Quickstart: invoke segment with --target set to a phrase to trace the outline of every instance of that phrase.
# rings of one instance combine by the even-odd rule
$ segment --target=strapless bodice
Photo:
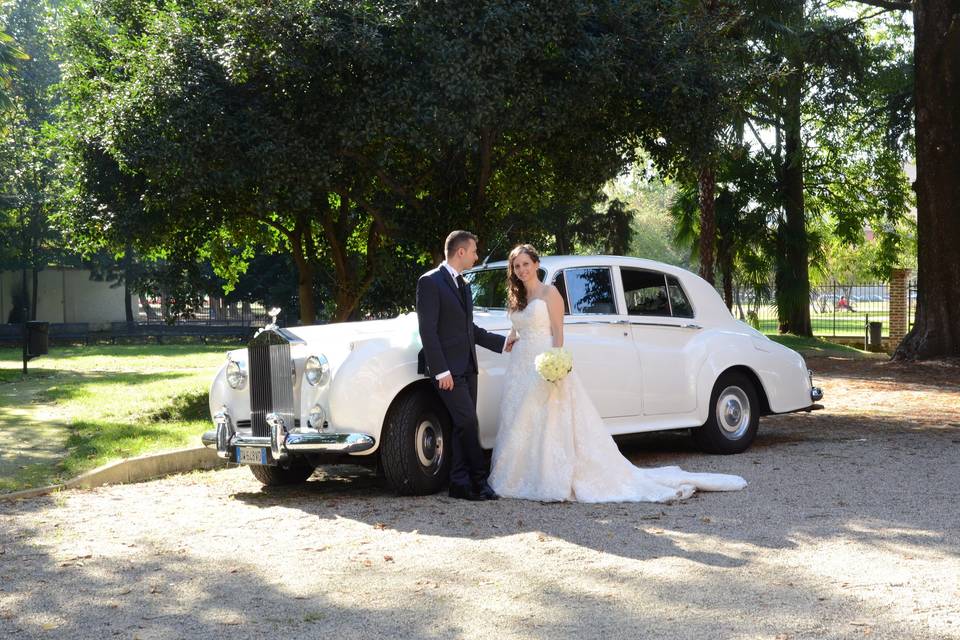
[[[521,340],[539,337],[545,337],[549,338],[551,334],[549,314],[545,300],[541,298],[535,298],[522,310],[511,312],[510,317],[513,327]]]

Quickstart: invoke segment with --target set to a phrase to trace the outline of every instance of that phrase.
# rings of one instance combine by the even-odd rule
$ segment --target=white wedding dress
[[[558,383],[548,383],[536,371],[534,361],[537,355],[552,347],[548,309],[544,299],[534,299],[523,310],[511,313],[511,320],[519,338],[512,351],[504,382],[497,437],[493,453],[489,484],[500,496],[545,501],[616,502],[637,501],[661,502],[689,498],[696,490],[729,491],[742,489],[746,484],[745,479],[734,475],[686,472],[675,466],[647,469],[637,468],[621,454],[574,370]]]

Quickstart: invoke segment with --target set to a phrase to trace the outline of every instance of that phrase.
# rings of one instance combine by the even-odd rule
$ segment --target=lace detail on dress
[[[705,473],[688,473],[677,467],[642,469],[633,465],[620,452],[574,371],[557,383],[548,383],[536,372],[534,362],[537,355],[552,347],[549,316],[545,301],[538,298],[530,301],[525,309],[511,313],[510,318],[519,338],[512,351],[505,377],[496,443],[494,448],[490,484],[501,496],[549,501],[577,500],[583,502],[645,501],[660,502],[687,498],[697,490],[734,490],[743,488],[747,483],[739,476]]]

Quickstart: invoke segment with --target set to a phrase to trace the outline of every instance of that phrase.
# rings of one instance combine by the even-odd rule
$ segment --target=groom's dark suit
[[[473,305],[468,284],[458,285],[449,271],[442,265],[420,276],[417,284],[416,305],[423,349],[420,353],[418,372],[428,374],[437,388],[437,374],[449,371],[453,377],[454,386],[452,390],[437,390],[451,416],[453,433],[450,485],[460,488],[476,487],[485,482],[489,469],[478,440],[478,422],[476,410],[478,366],[475,345],[479,345],[496,352],[503,352],[505,337],[488,332],[473,323]]]

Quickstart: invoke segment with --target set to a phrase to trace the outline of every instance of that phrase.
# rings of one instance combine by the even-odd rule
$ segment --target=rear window
[[[610,269],[606,267],[587,267],[585,268],[573,268],[564,270],[555,277],[554,282],[564,299],[566,312],[573,315],[590,314],[612,314],[616,313]]]
[[[688,298],[676,277],[658,272],[640,269],[621,268],[621,274],[628,315],[692,318],[694,314]]]

